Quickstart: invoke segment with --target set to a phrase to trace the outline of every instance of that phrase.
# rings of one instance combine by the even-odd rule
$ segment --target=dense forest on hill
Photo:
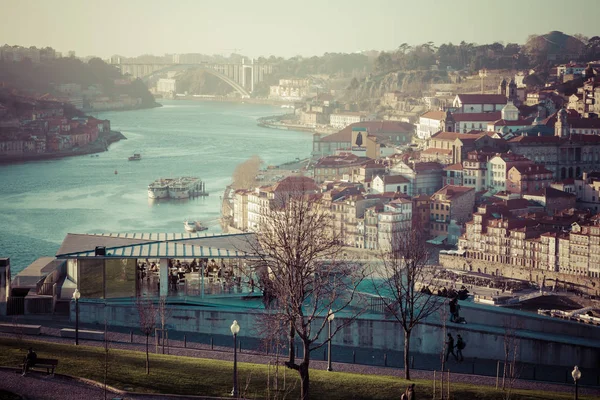
[[[138,79],[134,80],[129,84],[116,84],[115,80],[123,79],[121,72],[114,66],[107,64],[99,58],[92,58],[86,63],[74,57],[51,59],[37,64],[26,58],[18,62],[0,61],[0,81],[9,82],[11,86],[23,89],[34,90],[41,93],[52,92],[54,84],[69,83],[79,84],[84,88],[93,85],[100,84],[104,94],[108,96],[117,96],[123,94],[141,98],[143,107],[151,107],[156,104],[154,98],[144,83]]]

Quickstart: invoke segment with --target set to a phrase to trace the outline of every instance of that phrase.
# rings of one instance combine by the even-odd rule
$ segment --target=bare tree
[[[12,332],[16,340],[17,346],[18,344],[19,349],[25,349],[23,342],[24,331],[20,315],[16,315],[12,317]]]
[[[438,285],[437,280],[439,271],[437,267],[428,265],[429,255],[425,242],[426,238],[422,230],[412,229],[393,233],[390,250],[382,254],[381,259],[383,279],[381,283],[375,286],[378,294],[381,298],[386,308],[387,312],[397,320],[401,326],[404,334],[404,378],[410,381],[410,366],[409,368],[411,334],[414,328],[439,309],[444,303],[443,298],[430,294],[430,291],[417,289],[417,284],[434,291]]]
[[[105,318],[104,335],[104,359],[103,363],[104,375],[104,382],[103,386],[104,392],[104,399],[106,400],[108,395],[108,388],[107,386],[108,374],[110,367],[109,353],[110,345],[110,340],[108,328],[108,323]]]
[[[158,307],[156,310],[160,325],[160,340],[159,344],[161,345],[162,350],[162,354],[165,354],[165,340],[169,341],[168,340],[168,333],[166,328],[166,324],[169,318],[171,317],[172,311],[168,306],[167,301],[167,296],[161,296],[158,303]]]
[[[238,165],[236,167],[233,173],[233,180],[232,187],[235,189],[250,189],[256,186],[256,177],[259,171],[260,167],[263,162],[257,155],[255,155]]]
[[[146,337],[146,374],[150,374],[149,346],[149,337],[153,331],[155,327],[156,323],[156,307],[151,299],[139,297],[136,303],[136,306],[138,311],[139,319],[139,326],[141,331]]]
[[[516,323],[509,318],[506,318],[504,322],[504,334],[503,338],[504,352],[504,360],[502,384],[502,389],[504,390],[503,399],[508,400],[511,398],[514,385],[520,376],[520,372],[518,364],[518,354],[520,350],[520,340],[517,335],[517,331],[522,328],[522,324]]]
[[[304,178],[299,180],[299,186],[276,194],[265,213],[264,222],[256,236],[256,242],[249,243],[256,258],[255,267],[260,278],[259,284],[265,294],[265,305],[273,326],[281,327],[265,334],[278,336],[287,331],[289,358],[285,365],[299,373],[301,384],[301,400],[309,399],[309,371],[311,352],[328,343],[335,333],[354,320],[360,312],[357,299],[357,286],[364,278],[364,269],[343,259],[341,242],[332,231],[332,218],[327,210],[313,206],[315,198],[309,194],[310,190],[302,184]],[[327,317],[330,312],[337,313],[344,310],[344,318],[339,318],[331,335],[327,337]],[[302,342],[303,356],[299,361],[295,358],[295,338]]]

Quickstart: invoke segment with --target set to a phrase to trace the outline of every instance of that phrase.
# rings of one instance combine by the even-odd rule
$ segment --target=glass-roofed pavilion
[[[84,299],[123,299],[141,296],[164,296],[173,297],[236,294],[242,294],[254,291],[254,282],[251,272],[246,266],[246,262],[251,256],[256,238],[253,234],[226,234],[210,235],[195,233],[120,233],[116,234],[67,234],[55,258],[66,260],[66,278],[62,287],[62,297],[64,298],[77,288]]]

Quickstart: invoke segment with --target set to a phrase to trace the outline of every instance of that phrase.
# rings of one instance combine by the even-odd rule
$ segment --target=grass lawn
[[[110,349],[109,354],[109,369],[107,383],[117,388],[136,392],[218,396],[229,397],[232,386],[232,362],[164,355],[150,354],[151,374],[145,375],[145,353]],[[31,341],[22,341],[20,348],[15,339],[0,337],[0,365],[19,367],[29,346],[33,346],[40,358],[57,358],[59,362],[56,372],[103,382],[104,370],[104,352],[102,348]],[[311,399],[397,399],[408,384],[404,379],[391,377],[311,370]],[[258,364],[238,363],[240,393],[250,398],[267,398],[267,366]],[[503,392],[489,387],[479,387],[471,385],[451,384],[451,394],[454,399],[504,399]],[[510,399],[531,400],[554,399],[573,399],[573,393],[538,392],[521,390],[516,392]],[[286,385],[293,393],[286,398],[298,398],[299,380],[296,371],[286,370]],[[425,380],[414,380],[419,398],[431,398],[432,382]],[[280,386],[283,380],[283,369],[279,368]],[[580,396],[581,400],[593,397]],[[271,369],[271,380],[274,373]]]

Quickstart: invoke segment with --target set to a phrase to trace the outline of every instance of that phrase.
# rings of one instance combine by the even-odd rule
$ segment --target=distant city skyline
[[[329,1],[307,0],[301,3],[282,0],[231,0],[227,3],[201,0],[180,0],[167,5],[164,1],[148,0],[90,0],[85,2],[78,0],[2,0],[4,20],[0,27],[3,44],[43,47],[50,46],[61,52],[75,51],[78,56],[96,56],[107,58],[113,55],[133,57],[145,54],[160,55],[178,53],[228,54],[235,52],[252,57],[276,55],[284,57],[321,55],[326,52],[353,52],[369,50],[393,50],[403,43],[414,45],[431,41],[438,45],[449,42],[457,44],[463,41],[481,44],[497,42],[523,44],[529,35],[558,30],[571,35],[578,33],[588,36],[600,35],[596,28],[600,11],[600,0],[579,0],[574,6],[561,0],[506,0],[493,4],[478,0],[457,0],[453,2],[425,3],[402,0],[376,0],[370,3],[359,0],[333,0]]]

